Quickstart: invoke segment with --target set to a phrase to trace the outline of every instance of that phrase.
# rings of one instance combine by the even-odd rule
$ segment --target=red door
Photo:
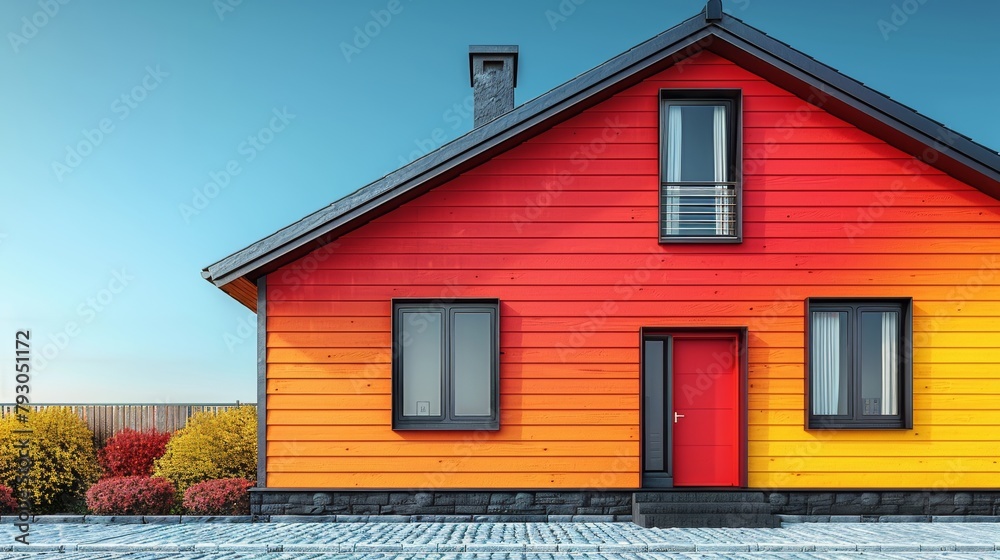
[[[740,486],[740,450],[739,345],[736,333],[676,333],[647,336],[644,342],[643,362],[644,420],[644,465],[643,482],[645,486],[702,486],[711,487]]]
[[[673,424],[673,477],[675,486],[739,486],[739,397],[737,341],[735,335],[710,338],[691,338],[675,336],[673,347],[673,413],[669,419]]]

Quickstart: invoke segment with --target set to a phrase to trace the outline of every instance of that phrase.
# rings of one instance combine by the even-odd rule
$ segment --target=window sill
[[[807,424],[806,429],[808,431],[852,430],[890,430],[894,431],[907,430],[913,430],[912,426],[906,426],[899,422],[891,423],[859,422],[834,422],[812,421]]]
[[[701,237],[673,236],[665,237],[661,236],[659,239],[659,244],[691,244],[695,243],[708,244],[737,244],[742,243],[742,238],[738,236],[705,236]]]
[[[498,422],[431,422],[423,423],[408,421],[394,423],[392,427],[392,431],[499,431],[500,427]]]

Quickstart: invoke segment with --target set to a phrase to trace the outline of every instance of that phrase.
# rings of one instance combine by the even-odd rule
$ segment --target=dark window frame
[[[658,236],[660,244],[677,243],[741,243],[743,235],[743,214],[742,161],[743,157],[742,110],[742,89],[661,89],[659,99],[659,151],[658,226]],[[667,128],[668,107],[672,105],[709,105],[724,103],[728,106],[727,124],[728,135],[728,181],[718,182],[713,181],[705,184],[722,184],[731,185],[734,190],[734,231],[732,235],[667,235],[663,204],[665,187],[676,184],[685,184],[685,182],[674,183],[667,181],[668,127]]]
[[[437,299],[399,298],[392,300],[392,430],[475,430],[494,431],[500,429],[500,344],[500,319],[499,300],[495,298],[454,299],[445,301]],[[401,322],[405,311],[441,313],[443,332],[441,354],[442,363],[441,416],[403,416],[403,375],[401,354],[403,330]],[[458,416],[455,412],[456,399],[453,364],[455,360],[453,318],[457,311],[488,311],[494,316],[491,325],[492,349],[490,389],[491,416]]]
[[[913,307],[911,297],[875,297],[839,298],[806,298],[805,303],[805,351],[804,356],[806,429],[913,429],[912,329]],[[860,315],[862,311],[897,311],[900,315],[898,350],[899,398],[897,416],[864,415],[862,411],[860,357]],[[812,410],[812,314],[816,311],[847,311],[848,335],[847,343],[849,392],[848,397],[848,413],[844,415],[815,415]]]

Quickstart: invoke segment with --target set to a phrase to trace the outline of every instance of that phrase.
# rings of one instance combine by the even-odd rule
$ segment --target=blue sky
[[[703,0],[511,0],[500,2],[445,0],[286,1],[266,0],[4,0],[0,5],[0,76],[0,281],[0,349],[0,401],[12,401],[15,330],[31,329],[36,369],[31,382],[33,402],[251,402],[255,400],[255,323],[249,311],[199,277],[202,268],[388,173],[418,155],[471,129],[468,44],[519,44],[518,105],[701,11]],[[846,0],[835,3],[788,0],[725,0],[725,11],[993,149],[1000,149],[1000,110],[993,101],[1000,90],[1000,3],[983,0]]]

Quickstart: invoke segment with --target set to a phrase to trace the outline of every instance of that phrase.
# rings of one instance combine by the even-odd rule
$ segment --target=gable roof
[[[703,12],[464,135],[261,240],[203,269],[202,276],[248,307],[257,309],[256,279],[335,240],[340,236],[449,180],[538,133],[703,50],[714,52],[825,110],[995,198],[1000,199],[1000,154],[961,135],[735,18],[720,11],[717,0],[710,0]]]

